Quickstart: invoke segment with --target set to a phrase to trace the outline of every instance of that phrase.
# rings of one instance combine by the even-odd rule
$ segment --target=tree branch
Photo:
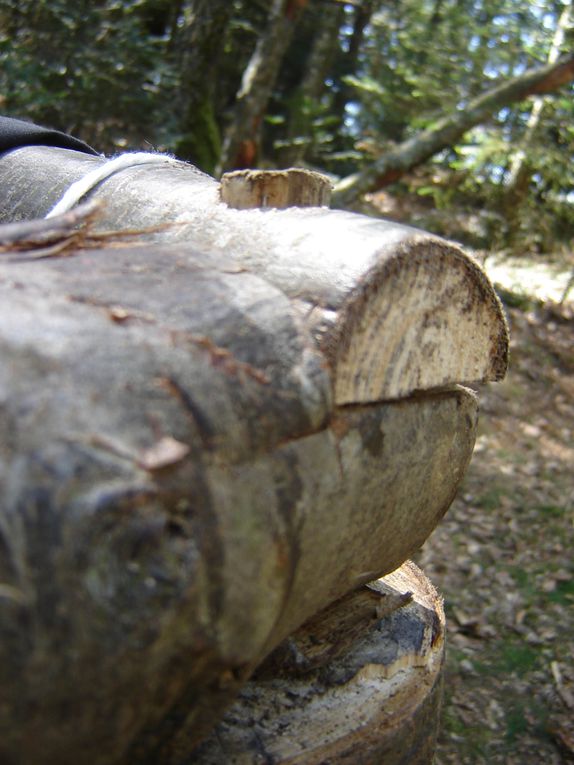
[[[443,149],[453,145],[470,129],[484,122],[504,106],[540,94],[553,92],[574,79],[574,54],[546,66],[527,70],[521,75],[501,83],[469,102],[466,107],[454,112],[412,138],[400,144],[392,151],[382,156],[365,169],[341,180],[335,187],[333,195],[333,205],[339,207],[347,206],[364,193],[380,188],[396,180],[407,171],[425,161]]]

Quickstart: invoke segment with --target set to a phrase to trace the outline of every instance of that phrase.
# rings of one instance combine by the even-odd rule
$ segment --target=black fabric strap
[[[77,151],[98,155],[96,151],[82,141],[62,132],[42,127],[29,122],[7,117],[0,116],[0,153],[13,149],[29,145],[40,145],[71,149]]]

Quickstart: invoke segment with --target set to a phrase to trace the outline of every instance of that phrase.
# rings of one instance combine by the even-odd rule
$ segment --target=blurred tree
[[[574,81],[574,55],[547,66],[526,70],[522,75],[508,80],[470,101],[462,108],[453,112],[385,153],[361,171],[342,180],[335,188],[334,201],[343,206],[350,204],[360,195],[376,188],[380,188],[396,180],[405,173],[446,148],[453,147],[470,128],[483,123],[500,109],[535,94],[553,92],[561,86]]]
[[[221,135],[216,113],[217,101],[217,81],[221,57],[218,53],[222,49],[234,8],[230,0],[193,0],[186,10],[186,16],[179,42],[181,63],[179,97],[181,116],[179,123],[180,135],[175,145],[176,154],[184,159],[189,159],[206,172],[213,172],[221,154]]]
[[[143,140],[142,136],[154,136],[154,126],[163,107],[164,80],[170,75],[164,63],[165,37],[147,30],[140,10],[148,4],[141,2],[120,2],[116,0],[80,0],[72,4],[65,0],[4,0],[0,6],[0,87],[5,111],[78,134],[87,141],[105,150]]]
[[[300,166],[309,155],[316,159],[327,153],[324,149],[329,145],[331,136],[317,131],[317,126],[335,107],[332,96],[325,98],[328,92],[327,81],[335,61],[340,55],[340,30],[343,23],[345,11],[343,3],[333,2],[318,10],[323,14],[319,20],[317,7],[310,9],[306,19],[312,33],[307,36],[299,35],[299,45],[292,45],[297,56],[303,55],[304,66],[301,73],[299,82],[286,95],[285,100],[286,116],[285,121],[287,126],[285,139],[277,144],[279,151],[279,164],[286,166]],[[300,51],[302,37],[305,41],[308,51]]]
[[[222,0],[4,0],[0,4],[0,103],[4,112],[70,131],[106,152],[129,146],[151,146],[171,151],[206,170],[251,165],[308,164],[339,176],[336,197],[339,204],[352,204],[363,194],[400,179],[394,190],[409,191],[443,206],[455,203],[507,217],[507,236],[517,231],[532,244],[553,235],[568,236],[574,229],[574,213],[570,195],[574,179],[574,101],[572,97],[572,26],[571,0],[539,0],[534,5],[515,0]],[[553,217],[531,214],[543,204]]]
[[[524,133],[517,149],[511,150],[508,170],[504,182],[505,188],[503,196],[505,218],[507,225],[507,243],[512,247],[521,246],[520,235],[528,216],[523,214],[528,202],[528,197],[534,174],[538,171],[537,185],[540,191],[549,176],[545,171],[544,164],[548,163],[549,152],[547,146],[560,143],[559,129],[554,117],[551,121],[555,126],[553,133],[549,130],[545,118],[550,115],[551,102],[544,96],[538,96],[533,99],[529,114],[525,123]],[[552,64],[557,61],[564,46],[566,34],[572,22],[573,2],[569,0],[556,20],[556,26],[547,57],[548,63]],[[545,144],[546,163],[540,164],[539,159],[541,152],[536,149],[541,137]],[[528,229],[526,233],[528,239]]]
[[[244,72],[233,115],[227,127],[221,161],[221,168],[225,170],[238,167],[255,166],[259,153],[262,121],[277,78],[280,66],[295,29],[296,23],[308,0],[272,0],[268,23],[259,38],[252,56]]]

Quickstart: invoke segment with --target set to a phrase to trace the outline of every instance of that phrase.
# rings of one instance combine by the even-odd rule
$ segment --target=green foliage
[[[564,606],[572,606],[574,603],[574,579],[569,581],[559,581],[557,584],[556,589],[548,594],[549,601]]]
[[[519,75],[528,67],[546,63],[554,32],[563,11],[563,4],[546,0],[530,6],[516,0],[408,0],[400,4],[383,4],[375,14],[363,49],[360,70],[347,79],[357,103],[357,133],[370,136],[369,152],[384,154],[390,141],[398,144],[431,125],[440,117],[454,110],[464,109],[469,100],[488,89],[498,79]],[[551,251],[556,239],[568,240],[574,233],[574,205],[565,196],[573,186],[574,164],[568,160],[574,152],[574,98],[561,96],[549,98],[534,136],[529,128],[532,111],[532,100],[501,110],[492,122],[479,126],[466,135],[463,143],[435,157],[432,163],[450,172],[441,183],[418,186],[415,193],[432,198],[437,208],[450,208],[454,204],[502,213],[506,223],[494,244],[498,247],[511,246],[520,251]],[[529,172],[527,187],[518,201],[509,188],[509,169],[518,151],[524,151]]]
[[[475,500],[478,507],[491,511],[497,511],[500,506],[502,497],[508,493],[508,490],[502,487],[493,486]]]
[[[360,2],[342,7],[331,41],[326,43],[327,18],[333,19],[333,6],[326,0],[308,3],[279,72],[270,103],[261,122],[265,165],[304,163],[341,175],[354,173],[436,123],[440,118],[464,109],[470,100],[505,78],[521,74],[527,67],[545,64],[565,5],[558,0],[541,0],[533,5],[514,0],[406,0],[400,3]],[[235,0],[208,60],[185,69],[199,13],[209,14],[210,4],[194,0],[4,0],[0,5],[0,104],[2,111],[72,132],[103,150],[150,145],[180,153],[210,171],[217,165],[227,124],[231,122],[235,99],[252,52],[269,19],[269,3]],[[574,102],[571,85],[548,97],[532,129],[533,100],[504,107],[490,121],[467,132],[459,142],[433,157],[424,175],[405,176],[395,191],[412,194],[434,210],[479,213],[483,222],[496,219],[496,226],[484,234],[495,247],[511,247],[518,251],[548,251],[574,237]],[[194,102],[193,95],[209,63],[216,62],[216,74]],[[519,185],[513,181],[513,169],[523,157]],[[327,45],[325,57],[312,54],[320,41]],[[566,28],[565,52],[572,44],[572,28]],[[328,61],[323,73],[317,61]],[[320,74],[310,86],[314,69]]]
[[[143,138],[152,127],[161,106],[160,96],[165,79],[171,76],[165,65],[165,41],[145,29],[145,0],[89,2],[85,0],[70,3],[65,0],[5,0],[0,11],[0,91],[4,96],[4,111],[63,129],[75,132],[101,148],[109,148]]]
[[[528,645],[522,640],[507,640],[501,644],[495,667],[502,673],[515,673],[522,675],[535,669],[540,662],[540,658],[539,651],[535,648]]]

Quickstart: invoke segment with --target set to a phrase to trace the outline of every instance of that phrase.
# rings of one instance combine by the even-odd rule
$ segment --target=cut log
[[[21,251],[22,227],[9,228],[0,273],[0,762],[175,765],[206,736],[253,671],[278,644],[329,603],[403,563],[424,542],[450,504],[470,459],[476,428],[476,395],[457,383],[502,376],[506,365],[507,331],[499,302],[479,266],[454,246],[409,228],[326,210],[233,210],[219,200],[219,184],[188,166],[176,162],[122,170],[101,183],[89,196],[106,204],[101,220],[90,213],[70,248],[70,230],[54,219],[66,243],[60,250],[43,225],[30,224],[44,255],[63,252],[71,257],[38,259]],[[1,215],[14,222],[48,212],[68,185],[102,161],[66,151],[33,146],[0,156]],[[147,229],[147,245],[128,247],[109,232]],[[107,249],[96,248],[101,235],[109,241]]]
[[[276,765],[408,765],[428,765],[432,762],[440,717],[445,624],[442,603],[427,578],[411,563],[407,562],[398,571],[360,590],[346,596],[313,618],[275,651],[242,690],[239,697],[210,736],[187,761],[191,765],[254,765],[270,761]]]
[[[328,603],[379,574],[396,568],[423,543],[451,502],[471,455],[476,423],[476,397],[461,387],[392,403],[335,407],[329,373],[310,333],[299,323],[294,305],[279,290],[228,261],[178,245],[88,251],[66,258],[0,265],[0,380],[1,552],[0,670],[3,693],[0,750],[7,762],[18,755],[31,762],[75,762],[80,751],[94,763],[136,761],[146,751],[150,762],[172,762],[163,752],[181,727],[190,746],[210,728],[256,665],[281,640]],[[75,709],[73,717],[59,715],[63,703]]]
[[[355,214],[318,208],[275,210],[234,210],[221,202],[219,183],[184,163],[138,166],[116,173],[96,187],[89,196],[107,203],[100,225],[102,229],[149,229],[169,220],[174,226],[148,235],[156,241],[186,240],[203,251],[226,256],[306,305],[302,318],[321,340],[321,346],[334,373],[334,396],[338,404],[373,402],[404,397],[417,390],[427,390],[451,384],[502,379],[506,368],[508,336],[500,303],[480,266],[453,244],[408,227]],[[5,192],[0,204],[0,222],[46,215],[69,185],[104,161],[67,150],[29,146],[0,156],[0,186]]]

